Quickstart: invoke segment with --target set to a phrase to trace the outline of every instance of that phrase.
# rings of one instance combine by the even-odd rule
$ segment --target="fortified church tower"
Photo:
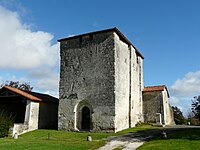
[[[116,132],[134,126],[139,121],[143,121],[142,98],[142,91],[144,87],[143,78],[143,56],[125,36],[116,28],[110,28],[112,29],[103,30],[70,37],[58,40],[60,43],[60,54],[61,58],[59,94],[60,97],[58,127],[61,130],[69,130],[78,131],[83,130],[102,131],[112,131]]]

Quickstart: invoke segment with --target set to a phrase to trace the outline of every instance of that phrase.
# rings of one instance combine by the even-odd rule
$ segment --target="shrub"
[[[1,111],[0,114],[0,138],[3,137],[8,136],[9,132],[9,128],[13,125],[14,117],[13,115],[5,112],[6,111]]]

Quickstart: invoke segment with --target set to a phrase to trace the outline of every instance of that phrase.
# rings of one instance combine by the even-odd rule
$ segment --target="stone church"
[[[143,56],[137,49],[117,28],[112,28],[104,30],[83,34],[58,40],[60,43],[60,58],[61,56],[59,95],[58,130],[64,130],[81,131],[83,130],[116,132],[130,127],[134,127],[138,122],[144,122],[143,105],[143,92],[144,88],[143,73]]]

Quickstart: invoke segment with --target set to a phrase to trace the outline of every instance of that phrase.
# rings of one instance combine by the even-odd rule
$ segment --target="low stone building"
[[[162,86],[149,86],[144,88],[143,93],[143,107],[144,121],[147,122],[154,123],[160,125],[170,125],[175,124],[174,122],[173,111],[169,103],[169,93],[166,86],[164,85],[160,85]]]
[[[12,135],[16,134],[20,134],[40,128],[45,129],[57,129],[58,107],[58,99],[49,95],[34,92],[28,91],[19,90],[19,89],[8,86],[5,86],[0,89],[0,109],[3,113],[12,114],[14,117],[14,125],[12,129]]]
[[[112,29],[103,30],[70,37],[58,40],[60,43],[60,55],[61,57],[59,95],[59,115],[58,128],[61,130],[73,130],[78,131],[82,130],[103,131],[112,131],[116,132],[130,127],[134,127],[136,123],[143,120],[142,102],[143,78],[143,61],[144,57],[142,55],[128,39],[116,28],[110,28]]]

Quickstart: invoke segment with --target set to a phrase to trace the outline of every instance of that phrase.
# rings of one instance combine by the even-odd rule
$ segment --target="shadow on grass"
[[[112,140],[123,141],[137,141],[135,142],[142,141],[148,141],[159,140],[163,140],[166,138],[163,138],[163,132],[165,132],[167,137],[166,140],[171,139],[181,139],[196,140],[200,140],[200,128],[184,127],[178,127],[174,126],[176,127],[165,128],[161,128],[146,130],[139,131],[133,132],[129,132],[128,134],[120,135],[121,136],[108,137],[107,140]]]
[[[167,134],[167,139],[181,139],[196,140],[200,140],[200,129],[195,128],[191,128],[189,129],[185,129],[179,130],[173,133],[174,132],[170,133],[169,134],[168,136]]]
[[[161,140],[178,139],[196,140],[200,140],[200,128],[195,128],[189,127],[191,128],[184,127],[186,128],[162,128],[153,130],[143,131],[145,132],[141,131],[137,132],[137,134],[140,134],[144,136],[150,135],[152,137],[145,139],[147,140],[143,140],[146,141]],[[167,133],[166,134],[166,138],[163,137],[163,132]]]
[[[143,145],[138,148],[138,150],[187,150],[185,149],[190,150],[199,149],[200,145],[200,141],[199,143],[200,137],[200,128],[198,127],[183,127],[179,128],[176,127],[172,128],[163,128],[159,131],[153,132],[156,133],[153,137],[148,139]],[[163,138],[162,132],[164,131],[166,133],[167,137],[168,138]]]

